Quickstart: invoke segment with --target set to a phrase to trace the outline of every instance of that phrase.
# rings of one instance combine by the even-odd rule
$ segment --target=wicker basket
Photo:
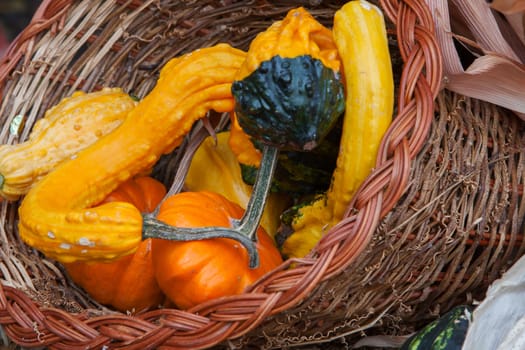
[[[97,304],[65,277],[61,266],[22,244],[17,235],[17,203],[0,203],[1,250],[0,324],[11,341],[26,347],[46,347],[59,349],[114,348],[138,349],[169,348],[284,348],[333,340],[348,345],[369,334],[406,334],[457,304],[481,298],[490,282],[522,255],[525,206],[522,195],[525,160],[525,136],[523,124],[510,113],[492,105],[441,90],[441,57],[434,37],[432,15],[421,0],[382,0],[380,5],[389,19],[398,100],[395,119],[383,140],[376,167],[348,209],[346,218],[329,232],[307,258],[287,261],[240,295],[214,300],[187,311],[165,308],[134,315],[119,313]],[[76,89],[95,90],[105,86],[119,86],[141,98],[154,86],[159,68],[171,58],[185,52],[224,41],[245,50],[253,37],[275,20],[283,17],[290,8],[303,5],[324,24],[330,27],[333,13],[344,1],[273,1],[65,0],[44,0],[30,25],[15,41],[0,65],[1,104],[0,111],[0,143],[21,143],[45,110]],[[18,134],[9,131],[11,123],[17,115],[24,116],[24,125]]]

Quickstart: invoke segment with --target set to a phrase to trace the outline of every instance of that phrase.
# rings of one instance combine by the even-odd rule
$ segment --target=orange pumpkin
[[[165,298],[156,281],[153,269],[152,254],[152,239],[143,240],[135,253],[121,258],[113,262],[87,262],[79,261],[71,263],[65,263],[64,265],[72,280],[80,286],[93,298],[102,304],[108,305],[120,311],[127,312],[132,311],[139,312],[162,304]],[[132,204],[143,213],[152,212],[167,193],[164,185],[151,177],[142,176],[128,180],[120,185],[117,189],[106,197],[101,204],[111,202],[127,202]]]
[[[256,246],[259,256],[259,266],[253,269],[249,268],[249,257],[245,248],[237,241],[226,238],[219,238],[191,241],[170,241],[159,239],[153,239],[153,263],[158,284],[169,299],[179,308],[187,309],[202,302],[224,296],[242,293],[245,288],[282,263],[282,258],[270,237],[260,225],[257,232],[258,241]],[[183,192],[166,199],[161,206],[157,218],[167,224],[180,227],[231,227],[232,220],[241,218],[245,211],[237,204],[216,193],[204,192]]]

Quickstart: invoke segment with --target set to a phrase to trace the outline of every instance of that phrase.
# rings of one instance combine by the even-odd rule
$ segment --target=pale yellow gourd
[[[44,117],[36,122],[26,142],[18,144],[0,146],[0,196],[9,200],[14,200],[27,193],[33,184],[48,173],[63,161],[75,157],[80,150],[84,149],[119,126],[136,104],[135,100],[119,88],[105,88],[101,90],[89,93],[79,91],[61,100],[58,104],[46,111]]]
[[[193,192],[206,191],[220,194],[229,200],[239,205],[243,208],[246,208],[252,192],[252,187],[244,182],[242,178],[240,165],[235,155],[230,148],[228,144],[230,133],[227,131],[216,134],[216,139],[212,136],[207,137],[199,147],[194,155],[185,180],[185,189]],[[290,198],[285,194],[275,193],[271,193],[267,199],[263,215],[261,219],[261,225],[270,236],[274,237],[280,223],[280,215],[290,203]]]

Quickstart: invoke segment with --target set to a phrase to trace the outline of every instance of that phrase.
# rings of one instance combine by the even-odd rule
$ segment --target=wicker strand
[[[31,21],[31,25],[21,32],[9,47],[0,62],[0,81],[4,82],[8,76],[18,64],[24,53],[30,53],[31,49],[34,45],[34,39],[37,35],[54,27],[63,20],[73,0],[43,0]],[[25,59],[26,65],[30,56],[28,54]],[[53,28],[54,32],[60,28]]]

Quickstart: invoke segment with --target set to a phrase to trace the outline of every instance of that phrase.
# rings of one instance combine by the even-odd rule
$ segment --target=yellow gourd
[[[15,200],[26,193],[32,185],[63,161],[75,157],[78,152],[92,144],[100,138],[112,131],[121,124],[128,114],[135,106],[136,102],[119,88],[105,88],[99,91],[88,93],[79,91],[61,100],[58,104],[46,111],[44,117],[36,122],[29,136],[28,140],[20,144],[0,146],[0,197],[11,200]]]
[[[341,220],[355,192],[373,169],[381,140],[391,122],[394,102],[394,83],[387,36],[383,14],[379,8],[364,0],[355,0],[346,4],[336,12],[334,18],[333,35],[342,63],[345,81],[346,104],[340,149],[330,188],[325,196],[321,196],[311,204],[301,207],[291,224],[294,233],[283,243],[282,252],[289,257],[303,257],[315,246],[325,232]]]

